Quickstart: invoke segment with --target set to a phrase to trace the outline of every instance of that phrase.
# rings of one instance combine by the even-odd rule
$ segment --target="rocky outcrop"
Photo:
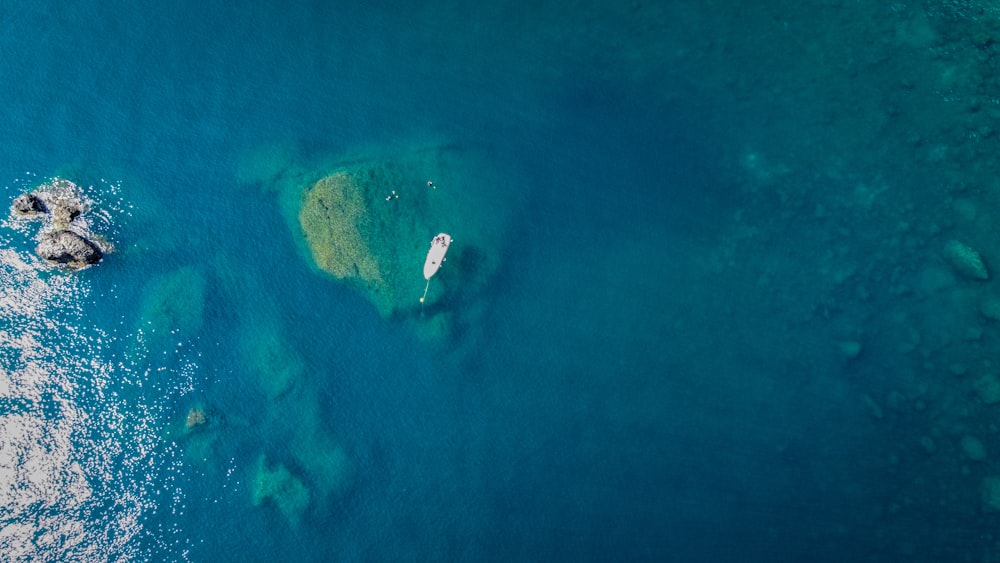
[[[63,194],[47,193],[39,191],[19,195],[13,202],[11,208],[11,215],[18,218],[33,217],[49,217],[56,225],[64,226],[79,217],[84,212],[84,207],[81,201],[71,195]]]
[[[15,199],[12,205],[12,213],[16,216],[32,216],[47,213],[48,211],[47,207],[41,198],[36,193],[27,193],[19,196]]]
[[[35,251],[44,261],[73,269],[81,269],[98,263],[110,248],[100,237],[90,232],[87,220],[82,217],[87,209],[86,199],[78,186],[67,180],[57,178],[31,192],[20,195],[12,202],[11,217],[15,219],[37,219],[43,221]]]
[[[75,268],[80,268],[98,263],[104,255],[93,242],[70,230],[63,229],[44,233],[34,251],[43,259],[51,263],[69,266]]]

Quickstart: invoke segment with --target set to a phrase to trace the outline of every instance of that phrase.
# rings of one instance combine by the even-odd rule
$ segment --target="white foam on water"
[[[85,276],[57,271],[29,253],[13,250],[16,238],[25,234],[17,220],[0,224],[0,553],[5,561],[113,561],[150,558],[152,550],[167,549],[176,553],[178,530],[146,529],[150,518],[183,502],[183,494],[171,484],[180,468],[174,447],[165,443],[159,431],[164,417],[164,401],[128,389],[150,379],[157,370],[141,358],[120,359],[118,338],[91,324],[82,305],[89,302],[89,285]],[[195,363],[181,360],[182,384],[173,391],[190,390]],[[98,223],[107,222],[112,215],[104,214],[94,217]]]

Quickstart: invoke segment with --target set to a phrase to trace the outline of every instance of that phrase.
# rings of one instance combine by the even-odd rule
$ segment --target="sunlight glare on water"
[[[72,274],[52,269],[25,248],[23,238],[32,228],[12,216],[0,226],[0,364],[0,551],[6,561],[124,560],[139,555],[142,534],[161,547],[170,534],[144,530],[144,521],[158,510],[157,489],[170,480],[163,474],[177,468],[167,459],[173,452],[154,430],[162,407],[129,397],[128,382],[147,378],[152,371],[139,357],[124,361],[115,358],[115,336],[90,322],[87,307],[93,305],[91,282],[85,272]],[[104,211],[91,215],[91,222],[106,223],[114,212]]]

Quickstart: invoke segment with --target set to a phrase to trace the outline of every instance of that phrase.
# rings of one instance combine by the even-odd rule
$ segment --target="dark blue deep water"
[[[244,2],[90,2],[0,2],[0,183],[8,200],[58,178],[76,184],[90,207],[83,220],[115,248],[99,265],[73,274],[51,269],[32,253],[38,227],[10,218],[0,230],[0,559],[14,561],[917,561],[1000,560],[1000,462],[996,405],[1000,400],[1000,290],[968,273],[970,262],[999,263],[996,137],[1000,13],[990,3],[736,2]],[[474,293],[453,292],[431,314],[464,319],[441,343],[424,317],[384,318],[364,295],[314,267],[295,219],[302,189],[337,164],[445,146],[473,164],[437,191],[462,190],[464,225],[489,224],[495,245],[476,250],[496,265]],[[443,284],[477,272],[475,262],[453,259],[440,275]],[[397,186],[402,196],[428,187],[422,175]]]

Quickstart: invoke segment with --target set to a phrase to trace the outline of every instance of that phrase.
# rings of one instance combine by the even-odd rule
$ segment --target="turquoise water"
[[[991,76],[997,10],[989,4],[631,4],[328,3],[106,2],[1,5],[0,181],[8,200],[58,176],[79,185],[91,207],[84,219],[116,248],[99,266],[71,274],[47,269],[32,253],[38,226],[8,219],[0,230],[0,553],[12,561],[531,560],[805,561],[994,560],[999,507],[985,491],[997,473],[994,399],[988,394],[1000,335],[989,311],[993,283],[962,279],[939,250],[948,239],[961,239],[995,264],[996,87]],[[457,240],[490,240],[479,262],[452,259],[435,280],[449,295],[422,317],[385,319],[365,296],[314,267],[294,219],[304,178],[342,164],[442,148],[467,165],[449,178],[407,177],[399,202],[435,178],[438,193],[465,203],[455,224],[481,225],[484,233],[451,233]],[[436,340],[439,318],[459,319],[444,341]],[[205,424],[185,428],[191,412],[204,412]]]

